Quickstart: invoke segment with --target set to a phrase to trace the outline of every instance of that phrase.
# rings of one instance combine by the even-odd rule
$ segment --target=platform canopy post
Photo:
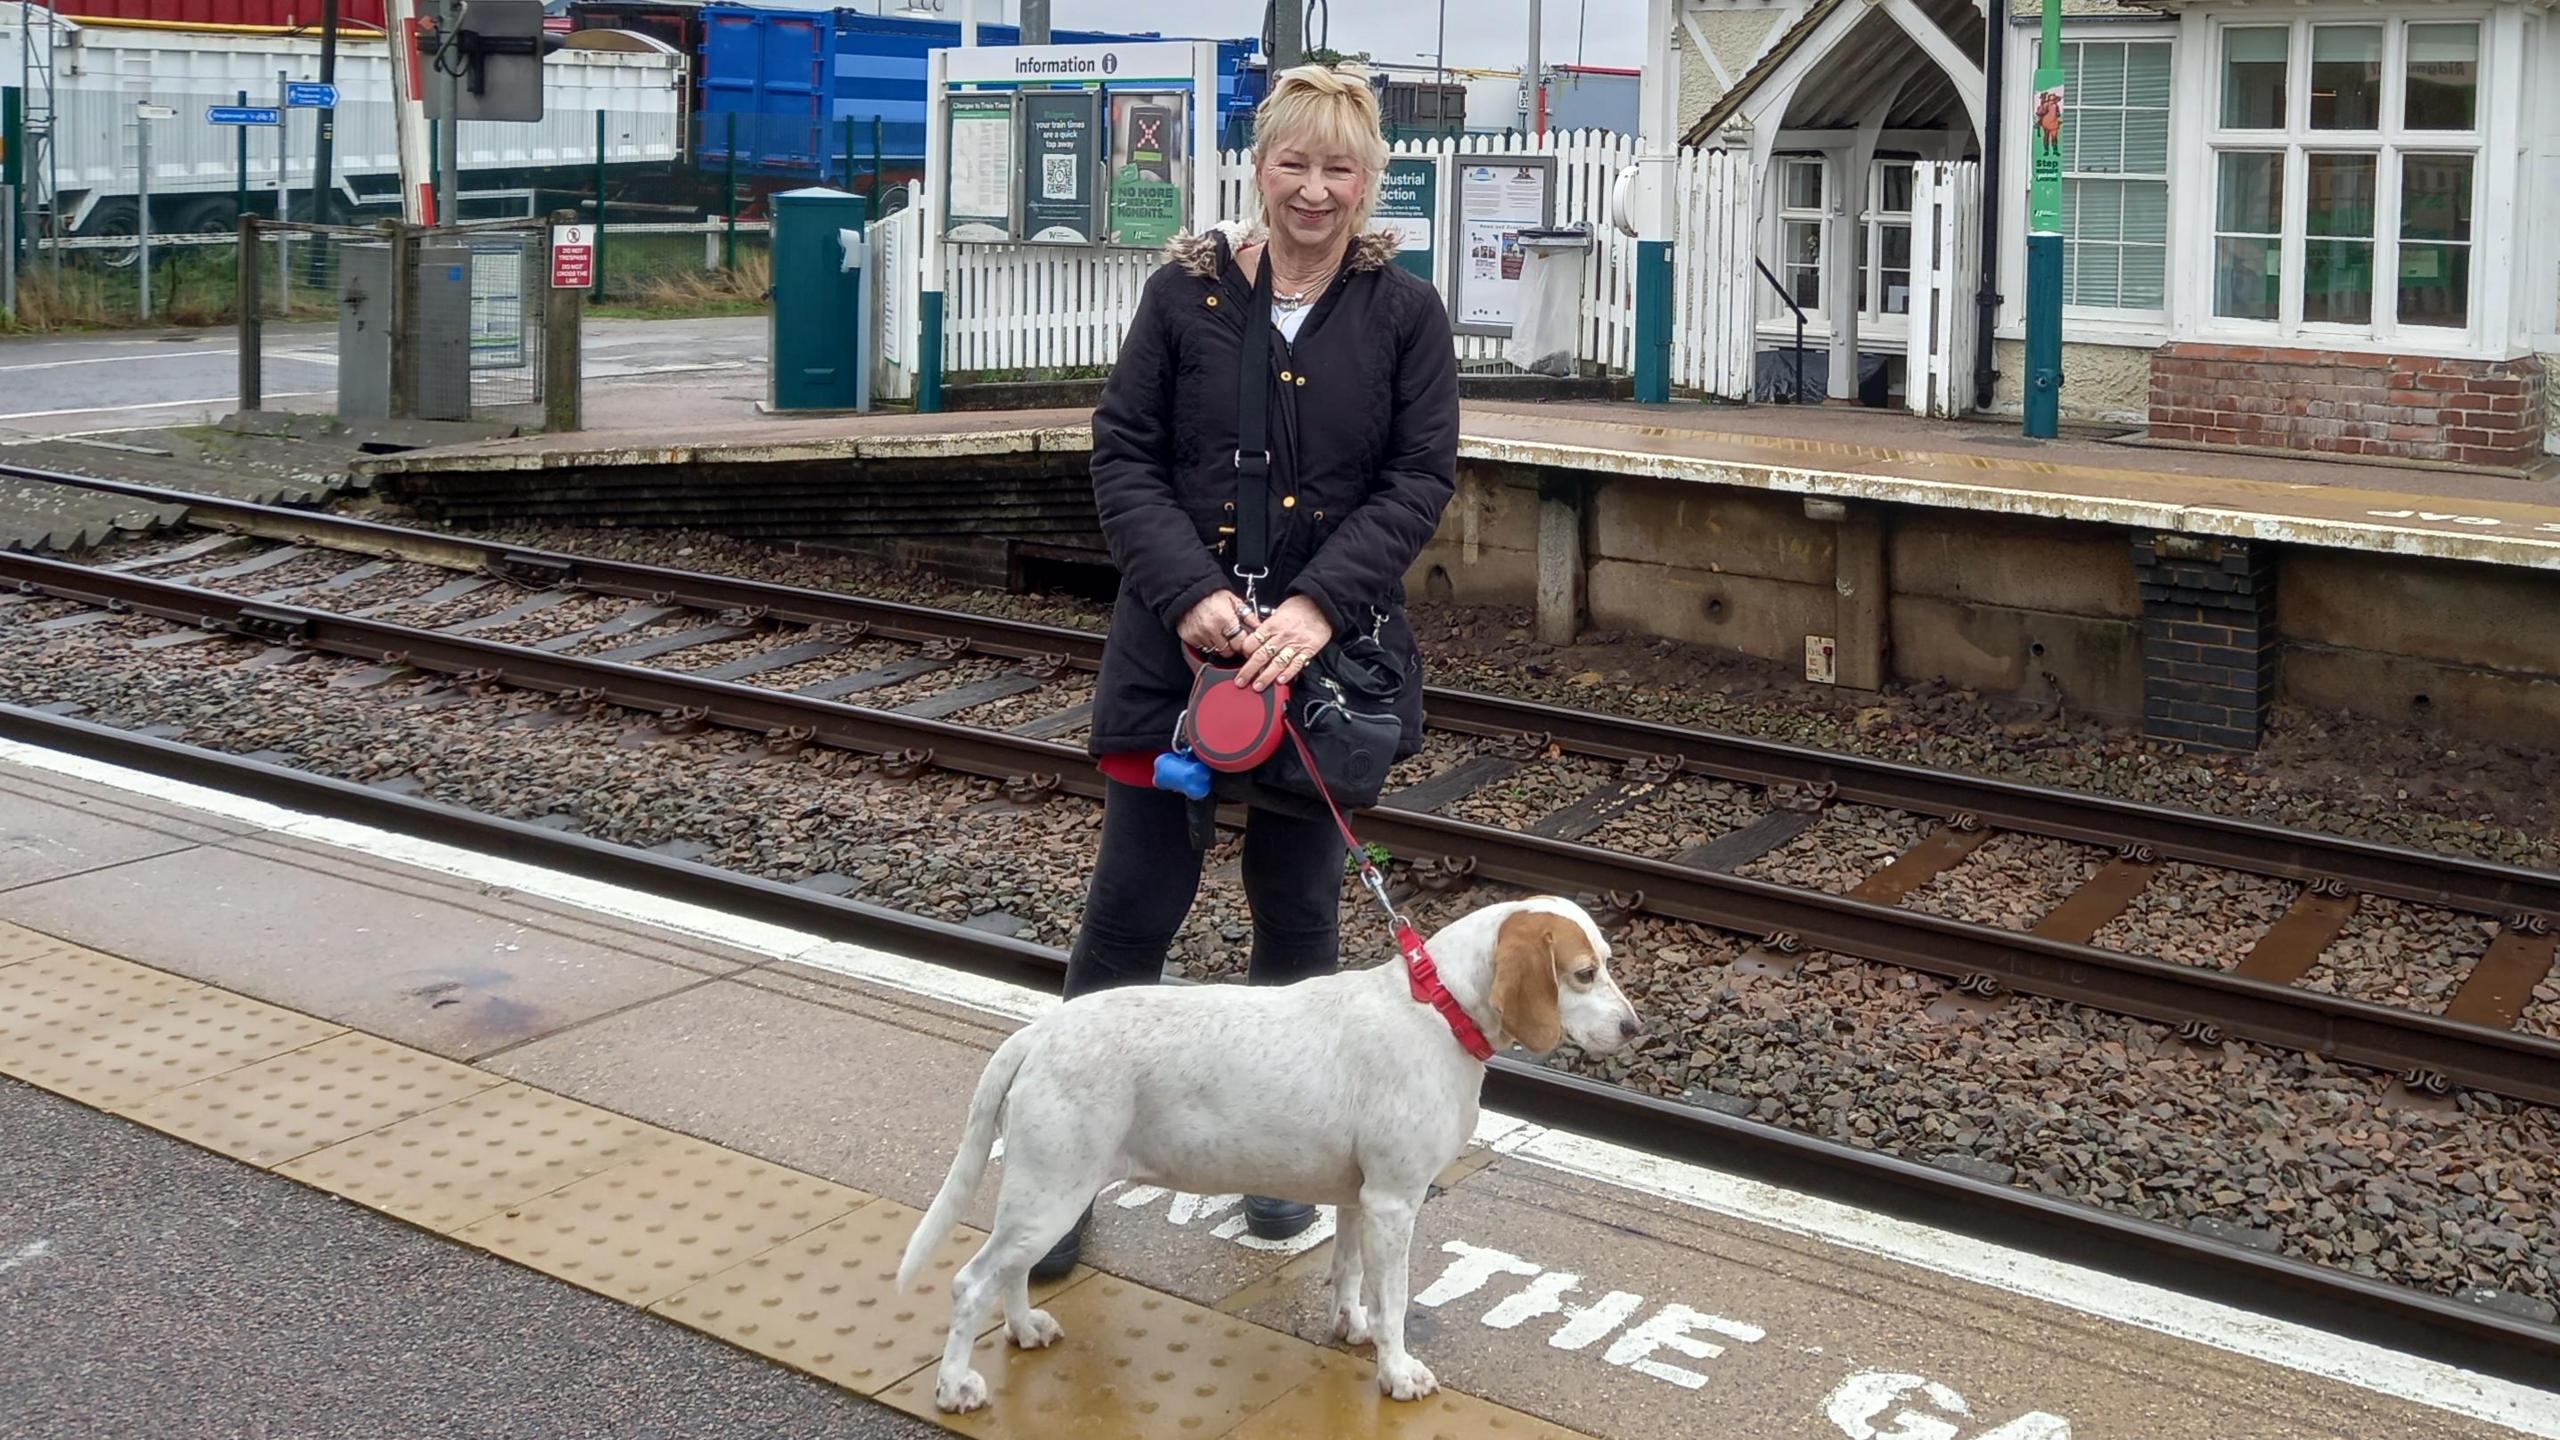
[[[1647,58],[1640,84],[1640,147],[1632,209],[1637,238],[1635,367],[1633,398],[1640,403],[1669,402],[1674,280],[1672,223],[1676,166],[1680,136],[1678,121],[1679,57],[1673,40],[1678,0],[1647,0]]]

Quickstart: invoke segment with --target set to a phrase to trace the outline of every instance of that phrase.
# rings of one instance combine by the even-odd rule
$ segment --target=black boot
[[[1247,1229],[1255,1237],[1270,1241],[1284,1240],[1302,1233],[1315,1220],[1315,1207],[1310,1204],[1247,1194],[1244,1200]]]
[[[1084,1236],[1092,1218],[1092,1209],[1089,1205],[1076,1222],[1042,1259],[1034,1263],[1029,1273],[1032,1279],[1045,1281],[1065,1275],[1079,1263]]]

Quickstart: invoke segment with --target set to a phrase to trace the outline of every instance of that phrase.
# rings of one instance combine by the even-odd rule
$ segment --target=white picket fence
[[[1107,365],[1117,353],[1147,277],[1161,262],[1156,251],[1028,246],[951,245],[942,247],[946,374]],[[1635,139],[1602,131],[1574,131],[1538,137],[1471,137],[1399,143],[1391,148],[1397,155],[1453,155],[1461,159],[1550,154],[1556,158],[1556,224],[1589,226],[1597,239],[1584,263],[1585,306],[1579,358],[1622,373],[1632,367],[1634,350],[1634,242],[1609,226],[1609,194],[1618,170],[1635,159]],[[1220,156],[1221,219],[1245,220],[1257,217],[1248,152],[1230,151]],[[1456,343],[1461,360],[1497,361],[1505,342],[1499,337],[1461,336]]]
[[[1916,166],[1912,218],[1913,267],[1905,386],[1908,408],[1917,415],[1955,418],[1971,409],[1978,333],[1974,308],[1968,299],[1980,274],[1980,175],[1975,162],[1923,163]]]
[[[1621,372],[1632,367],[1634,348],[1634,241],[1618,234],[1610,224],[1609,197],[1617,172],[1638,157],[1636,137],[1598,130],[1550,132],[1543,136],[1471,136],[1397,142],[1389,147],[1393,156],[1456,156],[1461,162],[1527,155],[1556,157],[1555,226],[1587,226],[1597,237],[1586,258],[1583,278],[1585,303],[1578,357]],[[1224,217],[1246,221],[1260,215],[1252,179],[1250,151],[1224,151],[1219,175]],[[1456,336],[1457,353],[1462,362],[1500,360],[1506,341],[1502,336]],[[1455,204],[1453,176],[1441,204]]]
[[[1672,385],[1734,401],[1749,399],[1755,353],[1758,279],[1756,270],[1758,178],[1742,153],[1684,151],[1676,168],[1674,231],[1675,306],[1672,329]]]

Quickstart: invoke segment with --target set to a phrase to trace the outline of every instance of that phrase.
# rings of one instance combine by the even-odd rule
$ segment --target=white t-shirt
[[[1272,323],[1292,344],[1306,316],[1314,307],[1310,305],[1284,310],[1275,306],[1272,311]]]

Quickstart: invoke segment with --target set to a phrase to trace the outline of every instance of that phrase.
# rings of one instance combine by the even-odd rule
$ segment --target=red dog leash
[[[1407,969],[1413,998],[1438,1010],[1462,1048],[1476,1060],[1489,1060],[1495,1051],[1480,1028],[1440,980],[1421,934],[1398,912],[1388,894],[1385,878],[1365,851],[1326,786],[1317,762],[1294,723],[1284,722],[1287,733],[1357,862],[1360,877],[1387,914]]]

